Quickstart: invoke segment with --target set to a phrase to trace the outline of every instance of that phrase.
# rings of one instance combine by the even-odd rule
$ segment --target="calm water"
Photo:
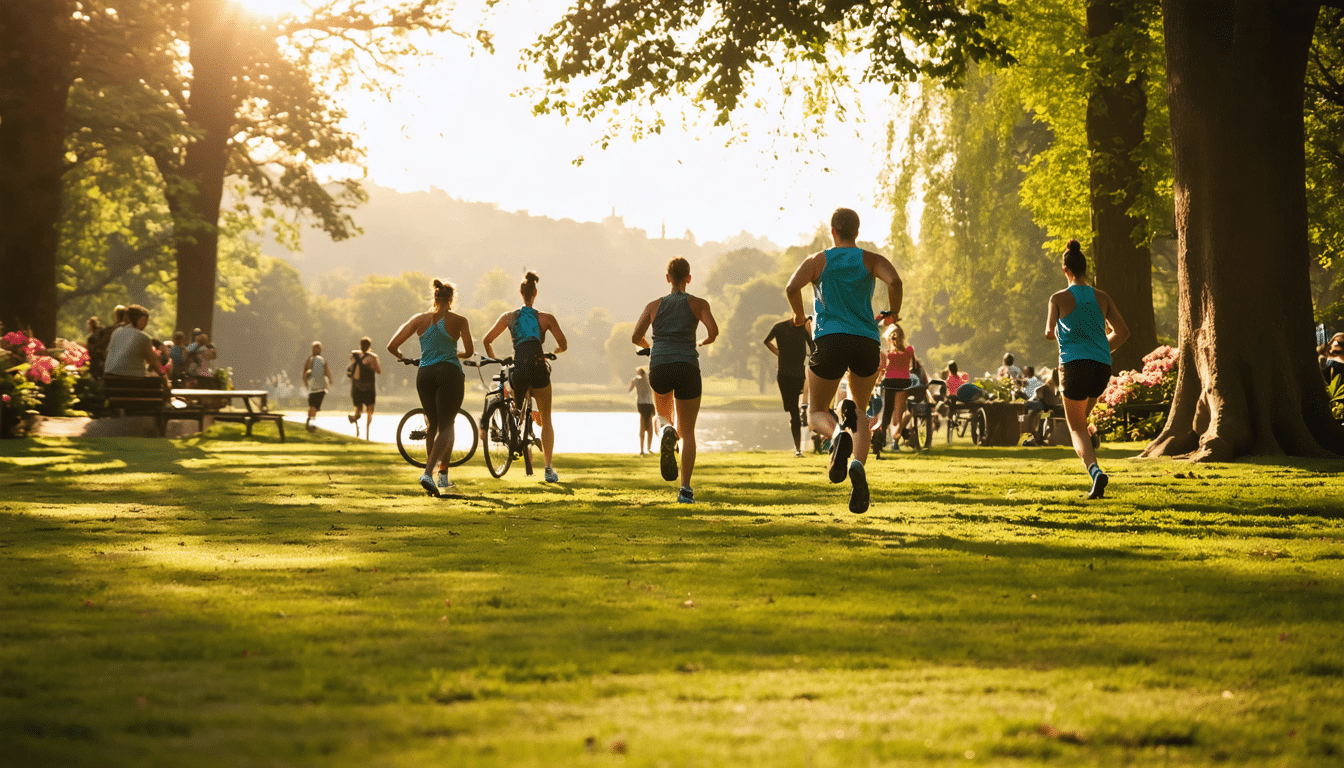
[[[696,429],[699,451],[726,452],[749,450],[792,450],[788,413],[780,412],[703,412],[699,415]],[[557,412],[553,414],[556,453],[638,453],[638,413],[632,412]],[[372,440],[395,444],[395,431],[403,412],[392,414],[375,413],[373,421]],[[323,411],[315,421],[320,428],[346,434],[354,434],[354,427],[348,422],[346,413]],[[288,419],[303,422],[303,413],[290,413]],[[362,437],[364,422],[361,418],[360,429]],[[659,446],[655,437],[654,450]]]

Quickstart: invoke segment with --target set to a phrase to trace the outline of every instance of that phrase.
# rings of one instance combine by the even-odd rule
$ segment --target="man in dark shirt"
[[[763,344],[778,357],[778,371],[777,378],[784,410],[790,414],[792,435],[795,446],[795,456],[801,457],[802,419],[799,404],[806,380],[806,359],[815,347],[811,334],[811,318],[802,326],[794,326],[791,317],[774,325]]]

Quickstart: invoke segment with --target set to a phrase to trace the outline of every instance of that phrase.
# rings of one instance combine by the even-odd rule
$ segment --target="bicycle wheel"
[[[454,424],[454,442],[449,458],[448,465],[454,467],[459,466],[470,460],[475,454],[479,441],[478,429],[474,419],[465,409],[459,409]]]
[[[927,405],[920,409],[920,413],[913,420],[917,448],[924,450],[931,448],[934,431],[932,405]]]
[[[987,435],[987,418],[983,408],[979,408],[972,414],[970,423],[971,439],[974,445],[983,445]]]
[[[511,437],[513,428],[509,404],[503,401],[496,401],[489,406],[484,417],[485,460],[490,473],[496,478],[502,477],[508,470],[512,461],[512,441]]]
[[[423,469],[426,465],[428,450],[426,440],[427,425],[422,408],[416,408],[407,412],[400,421],[396,433],[396,443],[399,451],[405,460],[412,465]]]

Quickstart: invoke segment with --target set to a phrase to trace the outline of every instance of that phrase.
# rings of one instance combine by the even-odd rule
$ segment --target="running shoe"
[[[829,478],[831,483],[840,483],[845,479],[847,463],[853,452],[853,437],[849,432],[841,430],[833,439],[830,453]]]
[[[794,454],[795,458],[802,458],[803,454],[801,450],[796,450]]]
[[[677,433],[675,427],[669,425],[664,427],[660,442],[661,474],[665,481],[675,481],[678,476],[678,464],[676,455]]]
[[[679,488],[678,503],[686,503],[690,504],[695,502],[693,489],[685,487]]]
[[[559,482],[559,476],[552,467],[545,467],[544,478],[546,483],[555,483]]]
[[[1109,481],[1108,475],[1101,471],[1094,479],[1091,490],[1087,498],[1090,499],[1100,499],[1104,498],[1104,493]]]
[[[426,473],[420,477],[419,482],[421,486],[429,496],[438,498],[439,494],[434,481],[430,474]]]
[[[843,430],[852,433],[856,431],[858,427],[858,419],[856,406],[854,401],[846,399],[841,404],[840,411],[841,415],[840,420],[840,425]]]
[[[348,421],[352,424],[356,423],[358,416],[354,415],[347,415]]]
[[[849,509],[852,513],[859,514],[866,512],[870,504],[870,495],[864,465],[857,460],[851,460],[848,472],[852,487],[849,503]]]
[[[449,480],[448,474],[443,471],[438,472],[437,485],[440,488],[454,488],[455,484]]]

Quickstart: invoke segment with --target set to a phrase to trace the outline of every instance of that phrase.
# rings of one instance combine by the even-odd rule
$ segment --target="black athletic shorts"
[[[451,428],[464,399],[464,374],[461,368],[452,362],[446,360],[429,366],[420,366],[417,372],[416,383],[417,392],[426,418],[427,426],[436,431],[442,418]]]
[[[325,389],[324,391],[310,392],[308,396],[308,404],[310,408],[316,409],[320,409],[326,393]]]
[[[551,385],[551,371],[548,362],[542,355],[538,346],[537,351],[529,353],[525,352],[521,356],[515,354],[514,365],[510,379],[510,385],[515,393],[524,393],[531,389],[541,389]]]
[[[815,339],[815,349],[810,358],[809,369],[820,378],[831,381],[840,379],[847,371],[860,378],[866,378],[876,373],[880,364],[880,344],[877,340],[846,334],[830,334]]]
[[[777,374],[777,381],[784,411],[792,411],[799,407],[799,399],[804,388],[805,377],[782,374]]]
[[[657,365],[650,368],[648,373],[650,386],[656,394],[666,394],[672,391],[676,400],[689,400],[701,397],[702,391],[702,384],[700,370],[696,364],[684,362]]]
[[[354,405],[359,406],[371,407],[375,405],[376,399],[376,389],[372,388],[363,388],[352,386],[351,391],[351,398]]]
[[[655,415],[656,411],[655,405],[652,403],[638,403],[637,406],[641,418],[650,418]]]
[[[1098,361],[1085,359],[1062,363],[1063,395],[1066,399],[1078,401],[1099,397],[1105,390],[1109,383],[1111,375],[1111,364]]]
[[[911,383],[911,379],[907,378],[888,378],[881,381],[881,389],[891,391],[905,391],[910,389]]]

